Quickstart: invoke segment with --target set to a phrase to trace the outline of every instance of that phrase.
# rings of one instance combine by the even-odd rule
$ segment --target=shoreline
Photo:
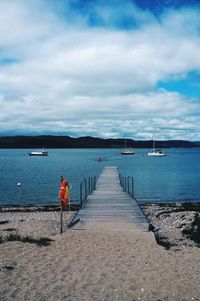
[[[52,204],[40,205],[34,205],[30,204],[26,205],[18,204],[9,204],[7,205],[0,205],[0,213],[3,212],[43,212],[56,211],[60,211],[60,207],[61,206]],[[75,211],[81,206],[77,204],[70,204],[70,210],[68,206],[64,211]]]
[[[0,212],[8,211],[12,212],[17,211],[15,212],[25,211],[23,212],[40,211],[59,211],[61,207],[57,204],[45,204],[41,205],[37,204],[23,204],[17,203],[15,204],[6,204],[0,205]],[[153,201],[151,202],[144,202],[138,203],[142,208],[148,206],[148,207],[152,206],[167,207],[171,207],[178,206],[182,204],[188,204],[188,206],[192,206],[195,205],[200,207],[200,200],[180,200],[178,201],[172,201],[166,202],[162,201],[158,202]],[[78,210],[79,207],[80,209],[80,204],[79,204],[74,203],[70,204],[70,210],[74,211]],[[65,209],[67,212],[69,209],[68,205]]]
[[[169,249],[172,248],[180,248],[186,246],[200,246],[200,242],[198,239],[198,232],[196,242],[191,240],[192,231],[197,231],[191,227],[193,222],[194,224],[195,214],[199,215],[199,225],[195,226],[200,228],[200,203],[187,202],[185,203],[151,203],[140,205],[149,223],[149,230],[153,232],[158,244],[165,246]],[[57,205],[43,205],[39,206],[25,205],[8,205],[6,206],[0,206],[0,235],[6,236],[4,235],[11,233],[18,233],[21,235],[31,235],[35,237],[45,236],[50,237],[59,234],[60,222],[60,207]],[[72,215],[79,209],[80,205],[73,205],[69,208],[65,208],[63,212],[63,218],[64,224],[67,224]],[[1,222],[6,221],[5,226]],[[67,227],[64,227],[64,231],[67,231]]]

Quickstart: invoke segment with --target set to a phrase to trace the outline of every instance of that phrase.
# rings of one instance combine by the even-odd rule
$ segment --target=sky
[[[92,0],[0,0],[0,136],[25,135],[66,135],[74,137],[87,136],[106,138],[130,138],[136,140],[147,140],[151,139],[164,140],[177,139],[195,141],[200,141],[200,1],[190,0]]]

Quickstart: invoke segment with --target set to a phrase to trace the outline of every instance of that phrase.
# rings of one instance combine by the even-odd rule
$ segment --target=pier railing
[[[91,194],[96,187],[96,176],[92,177],[90,177],[86,179],[86,178],[81,182],[80,187],[80,208],[82,208],[89,194]]]
[[[137,203],[141,209],[144,215],[145,217],[146,215],[143,209],[136,198],[135,199],[134,188],[134,178],[131,176],[129,176],[125,177],[120,174],[119,173],[120,183],[122,187],[124,192],[128,193]]]
[[[120,174],[119,173],[120,183],[122,187],[124,192],[128,193],[133,199],[134,197],[134,178],[131,176],[129,176],[125,177]]]

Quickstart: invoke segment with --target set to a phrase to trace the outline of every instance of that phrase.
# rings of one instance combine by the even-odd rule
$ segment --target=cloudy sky
[[[200,6],[199,1],[170,0],[35,0],[0,0],[0,136],[21,134],[26,135],[39,135],[43,134],[68,135],[75,137],[90,135],[95,137],[110,138],[128,137],[136,140],[143,139],[151,139],[153,134],[158,139],[177,139],[200,140]]]

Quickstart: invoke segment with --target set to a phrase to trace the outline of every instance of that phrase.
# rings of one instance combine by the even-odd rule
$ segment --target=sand
[[[35,237],[47,236],[53,240],[49,246],[43,246],[39,247],[35,244],[20,242],[5,242],[0,245],[0,301],[6,301],[14,300],[39,301],[49,300],[56,301],[64,300],[83,301],[109,301],[113,300],[128,301],[140,300],[157,301],[171,300],[176,301],[200,300],[200,249],[193,244],[183,244],[177,245],[167,250],[147,237],[146,233],[135,232],[68,230],[65,227],[63,235],[59,235],[59,212],[17,212],[13,213],[0,213],[0,221],[9,220],[7,224],[0,225],[0,233],[5,235],[5,229],[12,228],[18,229],[9,232],[16,232],[21,235],[31,235]],[[146,208],[146,212],[151,213],[152,221],[154,215],[152,207]],[[65,211],[65,219],[69,218],[69,214]]]

